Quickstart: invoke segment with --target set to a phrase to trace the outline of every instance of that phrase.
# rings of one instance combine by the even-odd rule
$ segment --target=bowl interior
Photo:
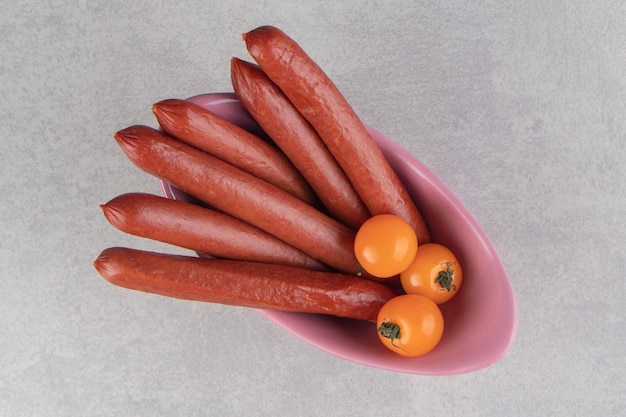
[[[404,184],[427,221],[434,241],[447,246],[456,254],[464,269],[464,280],[462,288],[454,298],[441,306],[445,322],[444,336],[435,349],[420,358],[405,358],[386,349],[378,339],[375,327],[372,323],[320,315],[275,312],[259,310],[266,317],[304,341],[330,354],[359,364],[397,372],[427,375],[451,375],[475,371],[495,363],[505,355],[513,342],[517,326],[517,309],[511,285],[505,269],[491,242],[474,218],[453,193],[433,173],[411,154],[373,128],[367,126],[369,131]],[[190,100],[253,132],[261,134],[258,126],[231,92],[193,96]],[[165,197],[189,201],[189,196],[166,183],[161,182]]]

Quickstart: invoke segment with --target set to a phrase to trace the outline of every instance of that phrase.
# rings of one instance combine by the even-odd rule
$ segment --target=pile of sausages
[[[354,238],[360,225],[370,216],[385,213],[398,215],[412,225],[421,244],[431,241],[427,226],[408,193],[355,112],[331,80],[294,40],[276,27],[262,26],[242,35],[255,64],[234,57],[231,62],[231,79],[236,96],[270,139],[271,143],[188,100],[168,99],[155,104],[152,109],[161,129],[136,124],[116,133],[115,139],[129,160],[139,168],[196,198],[198,205],[143,193],[125,193],[100,206],[107,220],[120,231],[189,249],[208,256],[184,256],[117,247],[104,250],[93,265],[108,282],[127,288],[177,298],[275,310],[325,314],[375,322],[379,309],[398,292],[389,286],[363,274],[354,255]]]

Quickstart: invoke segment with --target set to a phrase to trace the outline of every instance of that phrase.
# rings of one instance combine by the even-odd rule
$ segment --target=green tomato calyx
[[[391,345],[396,348],[403,350],[406,350],[401,347],[394,344],[395,339],[400,339],[400,326],[396,324],[392,323],[391,324],[388,320],[384,320],[378,329],[378,333],[383,337],[390,339]]]
[[[453,280],[454,270],[450,267],[456,264],[456,262],[451,264],[446,261],[444,270],[440,271],[436,279],[435,278],[435,283],[437,283],[443,288],[447,290],[448,292],[452,290],[456,290],[456,286],[453,284]]]

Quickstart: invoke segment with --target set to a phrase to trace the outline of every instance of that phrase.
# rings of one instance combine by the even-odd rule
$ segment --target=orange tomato
[[[408,294],[416,294],[425,296],[431,299],[437,304],[441,304],[451,299],[458,291],[461,286],[463,279],[463,272],[458,260],[452,251],[445,246],[435,243],[428,243],[420,246],[418,251],[411,265],[401,273],[400,279],[403,290]]]
[[[429,298],[419,295],[400,295],[393,298],[383,305],[378,315],[377,322],[378,337],[386,347],[397,354],[408,357],[414,357],[421,356],[429,352],[439,343],[444,331],[444,319],[438,306]]]
[[[357,260],[363,269],[370,274],[379,278],[388,278],[399,274],[410,265],[417,252],[418,244],[416,233],[408,223],[399,217],[391,214],[381,214],[372,217],[365,221],[357,232],[354,244],[354,249]]]

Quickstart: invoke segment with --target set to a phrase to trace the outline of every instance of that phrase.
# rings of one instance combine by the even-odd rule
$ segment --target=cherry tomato
[[[431,299],[437,304],[441,304],[451,299],[458,291],[461,286],[463,279],[463,272],[461,266],[453,252],[446,247],[436,243],[428,243],[420,246],[416,255],[410,266],[401,273],[400,278],[403,290],[408,294],[417,294],[425,296]]]
[[[444,331],[444,319],[438,306],[429,298],[419,295],[408,294],[410,295],[400,295],[393,298],[383,305],[378,315],[377,322],[378,337],[386,347],[397,354],[408,357],[414,357],[421,356],[429,352],[439,343]]]
[[[418,246],[416,233],[408,223],[399,217],[391,214],[380,214],[372,217],[365,221],[357,232],[354,244],[355,255],[362,268],[371,275],[380,278],[387,278],[397,275],[409,266],[415,256]]]

